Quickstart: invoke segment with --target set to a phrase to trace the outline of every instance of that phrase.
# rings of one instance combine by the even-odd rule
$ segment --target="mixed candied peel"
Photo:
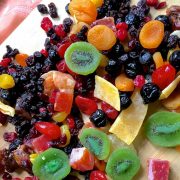
[[[15,128],[15,132],[4,132],[3,139],[10,144],[7,148],[0,150],[0,172],[3,180],[21,180],[11,174],[19,168],[28,172],[29,176],[25,180],[85,179],[95,180],[96,179],[107,180],[109,177],[114,180],[125,179],[132,179],[140,169],[140,160],[133,145],[135,139],[144,121],[150,104],[159,101],[167,112],[159,112],[152,115],[144,124],[146,137],[154,144],[165,147],[174,147],[178,150],[180,143],[179,133],[180,123],[180,42],[180,24],[179,20],[180,6],[170,6],[165,15],[159,15],[153,20],[149,8],[161,9],[167,6],[166,2],[159,3],[158,0],[140,0],[136,5],[130,6],[130,0],[73,0],[65,6],[65,11],[71,16],[64,19],[62,24],[54,25],[48,15],[52,18],[59,18],[56,4],[50,3],[47,8],[43,3],[37,6],[38,11],[48,16],[42,18],[41,27],[47,35],[44,44],[44,48],[29,55],[7,45],[7,51],[0,62],[0,124],[5,125],[10,122]],[[148,179],[155,180],[162,177],[167,180],[169,175],[169,162],[165,160],[148,159]]]

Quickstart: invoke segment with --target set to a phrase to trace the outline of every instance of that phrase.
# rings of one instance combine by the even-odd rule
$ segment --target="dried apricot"
[[[90,0],[72,0],[69,5],[69,11],[71,15],[71,16],[75,16],[78,21],[84,22],[90,24],[94,21],[96,20],[97,15],[97,11],[96,7],[92,1]]]
[[[108,50],[110,49],[115,45],[116,41],[116,37],[114,32],[108,27],[104,25],[97,25],[95,26],[88,31],[88,35],[87,36],[88,42],[95,46],[98,50]]]
[[[102,5],[104,2],[104,0],[91,0],[94,4],[97,8],[98,7],[102,6]]]
[[[162,66],[163,64],[164,66],[164,62],[162,56],[160,52],[156,52],[153,54],[153,58],[156,68],[156,69]]]
[[[26,54],[19,53],[21,54],[17,54],[15,57],[16,62],[22,66],[24,67],[27,66],[26,61],[26,60],[28,57],[28,55]]]
[[[115,82],[115,86],[116,86],[118,90],[123,91],[133,91],[134,89],[134,84],[133,80],[125,76],[127,75],[124,74],[119,75],[117,78],[116,76]]]
[[[139,37],[141,45],[145,48],[150,49],[157,48],[161,43],[163,39],[164,35],[164,24],[161,22],[157,20],[152,20],[148,22],[142,27]]]

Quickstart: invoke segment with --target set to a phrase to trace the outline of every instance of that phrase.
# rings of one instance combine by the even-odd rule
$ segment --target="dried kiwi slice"
[[[150,116],[145,125],[145,133],[149,140],[153,143],[160,146],[167,147],[173,147],[179,145],[180,145],[180,115],[179,113],[171,112],[165,112],[161,111],[163,112],[158,112]]]
[[[111,177],[114,180],[121,180],[119,179],[126,180],[130,180],[133,178],[140,168],[140,161],[138,157],[137,156],[134,151],[128,148],[120,148],[116,150],[110,155],[110,156],[107,163],[106,168],[106,172],[110,178]]]
[[[96,70],[100,63],[101,57],[101,55],[97,49],[92,45],[86,42],[78,42],[74,43],[66,50],[65,55],[65,60],[68,67],[74,72],[78,74],[85,75],[87,75],[94,72]]]
[[[41,180],[60,180],[67,176],[70,172],[70,167],[68,157],[62,150],[57,149],[53,148],[49,148],[49,149],[40,154],[35,160],[34,160],[32,169],[35,176],[36,176]]]
[[[94,128],[90,128],[86,129],[83,129],[81,134],[80,135],[80,141],[83,145],[84,146],[96,156],[97,156],[98,159],[103,160],[107,158],[109,154],[110,150],[110,142],[106,134],[103,132]]]

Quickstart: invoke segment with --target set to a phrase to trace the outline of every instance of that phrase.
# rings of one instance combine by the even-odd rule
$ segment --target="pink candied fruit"
[[[139,88],[143,88],[141,87],[145,84],[145,80],[144,76],[140,75],[137,75],[135,79],[134,78],[134,83],[135,87]]]
[[[46,32],[47,32],[53,27],[53,23],[52,22],[48,17],[44,17],[41,22],[41,28]]]
[[[153,7],[157,6],[158,2],[158,0],[146,0],[147,5],[149,6],[153,6]]]
[[[168,180],[169,178],[168,179],[169,175],[169,161],[165,160],[154,159],[150,159],[149,161],[148,159],[148,180]]]

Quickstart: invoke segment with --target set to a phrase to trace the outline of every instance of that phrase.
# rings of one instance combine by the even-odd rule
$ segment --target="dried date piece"
[[[170,21],[171,21],[173,30],[180,30],[180,6],[171,6],[171,7],[167,9],[166,13],[169,17]]]
[[[51,4],[48,4],[49,9],[49,13],[52,18],[58,18],[57,8],[53,2],[49,3]]]

